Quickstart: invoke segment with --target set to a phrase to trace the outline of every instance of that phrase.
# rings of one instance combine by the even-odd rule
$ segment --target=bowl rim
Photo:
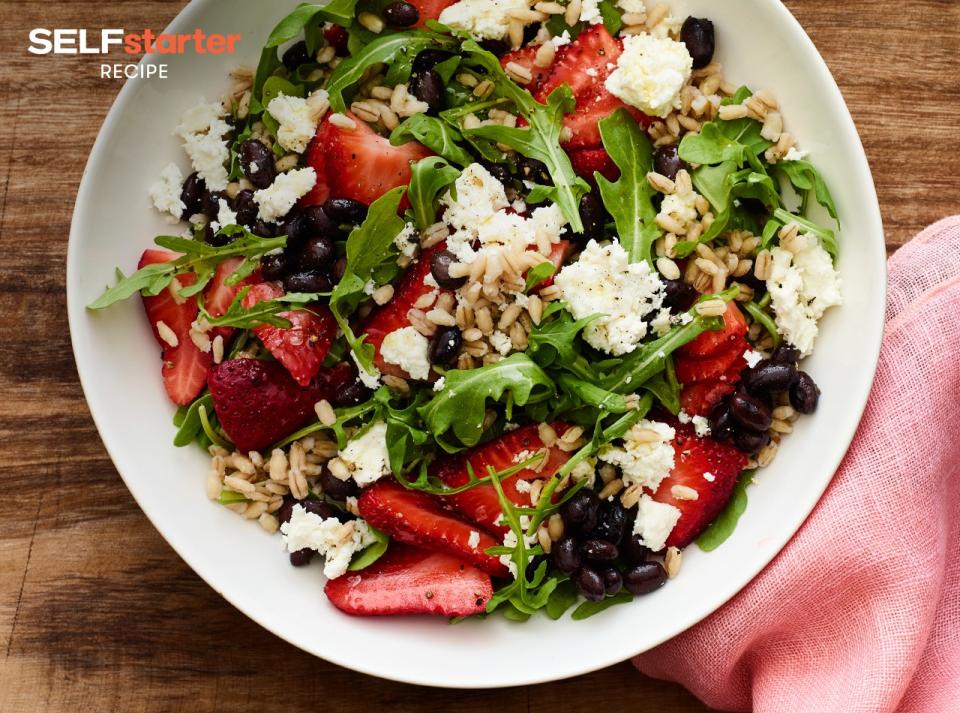
[[[833,458],[824,461],[823,467],[832,473],[810,497],[811,502],[797,511],[796,525],[784,529],[775,537],[770,538],[772,554],[757,564],[743,569],[703,606],[678,613],[671,633],[644,643],[640,650],[596,656],[581,665],[560,669],[515,671],[509,679],[492,681],[468,679],[438,680],[424,671],[395,672],[367,664],[362,655],[348,655],[349,647],[328,649],[289,631],[278,632],[228,590],[216,586],[216,573],[208,572],[186,548],[178,546],[168,537],[152,504],[139,495],[136,488],[117,465],[117,439],[108,435],[90,397],[94,390],[91,377],[95,367],[79,347],[77,335],[84,329],[83,319],[86,309],[79,294],[80,235],[92,189],[90,177],[105,160],[104,148],[141,82],[148,81],[139,76],[125,82],[107,114],[91,150],[80,181],[71,222],[66,259],[66,292],[71,344],[80,384],[99,435],[114,465],[137,504],[154,527],[179,556],[208,585],[247,617],[280,638],[309,653],[341,666],[373,676],[403,683],[449,688],[476,689],[537,684],[588,673],[623,661],[673,638],[712,614],[748,585],[773,560],[800,529],[830,484],[858,429],[877,370],[883,330],[887,267],[884,245],[864,258],[872,262],[864,267],[877,276],[875,291],[879,306],[864,318],[875,337],[862,351],[866,376],[856,397],[857,415],[837,434],[844,445]],[[875,222],[879,235],[883,237],[883,225],[875,185],[866,155],[850,111],[832,74],[816,47],[799,22],[780,0],[767,0],[779,15],[782,22],[816,60],[818,76],[839,112],[844,133],[840,140],[849,144],[859,163],[855,170],[863,179],[862,190],[873,211],[866,223]],[[219,0],[191,0],[165,27],[164,33],[174,32],[177,27],[190,25],[206,6]],[[145,55],[140,64],[155,63],[154,56]]]

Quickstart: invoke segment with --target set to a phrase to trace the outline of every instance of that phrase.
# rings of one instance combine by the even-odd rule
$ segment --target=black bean
[[[233,238],[225,234],[218,234],[218,232],[214,231],[211,224],[207,224],[204,229],[203,240],[208,244],[215,247],[222,247],[233,241]]]
[[[654,157],[654,170],[658,173],[672,180],[676,178],[677,173],[685,166],[679,156],[677,146],[662,146],[656,150]]]
[[[303,292],[309,293],[320,292],[329,292],[332,288],[332,282],[326,273],[315,271],[299,271],[286,275],[283,279],[283,287],[286,292],[298,293]]]
[[[623,538],[627,524],[627,511],[617,498],[612,501],[605,501],[601,503],[598,512],[598,523],[596,527],[590,534],[590,538],[597,538],[617,545]]]
[[[335,392],[330,402],[337,407],[350,406],[358,404],[367,399],[369,395],[369,390],[359,379],[355,379],[340,386]]]
[[[296,69],[301,65],[307,63],[311,58],[308,51],[306,41],[300,41],[285,51],[282,57],[282,63],[288,70],[292,71]]]
[[[613,567],[607,567],[601,574],[604,584],[604,588],[606,596],[611,596],[618,593],[623,588],[623,579],[620,571]]]
[[[202,200],[203,196],[206,192],[206,185],[204,180],[200,178],[198,173],[193,172],[184,181],[181,191],[180,199],[186,205],[183,215],[184,219],[188,218],[193,215],[202,212]]]
[[[722,400],[721,402],[714,406],[709,415],[710,428],[712,437],[717,440],[727,440],[732,437],[736,428],[736,424],[733,419],[728,403]]]
[[[605,595],[605,590],[604,581],[600,574],[594,569],[586,567],[581,567],[573,577],[573,581],[576,588],[588,601],[599,601],[603,599]]]
[[[820,390],[810,375],[805,372],[799,371],[797,380],[791,387],[789,393],[790,402],[794,409],[800,413],[805,414],[811,414],[816,410],[820,394]]]
[[[260,141],[255,139],[248,139],[241,144],[238,154],[241,166],[247,179],[255,186],[261,189],[266,188],[272,184],[276,177],[276,172],[273,152]]]
[[[309,237],[314,237],[321,236],[333,239],[336,234],[336,228],[325,212],[322,206],[312,205],[303,209],[302,213],[305,226],[309,233]]]
[[[487,171],[502,184],[507,185],[511,180],[511,174],[508,166],[504,164],[483,161],[482,164]]]
[[[620,553],[629,564],[636,565],[644,563],[651,553],[651,550],[642,544],[639,536],[628,530],[619,547]]]
[[[443,104],[444,89],[443,82],[439,74],[433,70],[425,70],[411,76],[409,87],[410,94],[427,104],[431,111],[437,111],[441,109]]]
[[[659,562],[651,561],[634,566],[623,573],[624,587],[634,595],[641,595],[649,593],[663,586],[667,578],[665,570]]]
[[[582,237],[584,243],[592,239],[599,241],[603,236],[603,229],[606,216],[606,212],[602,202],[595,193],[586,193],[580,198],[578,209],[584,227]]]
[[[300,252],[298,263],[298,268],[303,271],[319,270],[323,270],[329,267],[334,254],[334,246],[331,240],[326,237],[318,236],[309,239]]]
[[[251,232],[260,237],[265,237],[267,238],[275,236],[276,232],[275,226],[260,219],[257,219],[253,226],[250,228]]]
[[[731,398],[729,404],[730,411],[734,420],[748,429],[759,432],[764,432],[769,428],[772,422],[772,415],[768,406],[760,400],[743,392],[737,392]]]
[[[510,47],[508,43],[503,40],[495,39],[485,39],[479,44],[486,50],[499,57],[501,57],[509,51],[510,51]]]
[[[752,455],[757,453],[770,442],[770,435],[766,432],[758,432],[746,430],[739,430],[734,433],[733,439],[734,444],[740,451]]]
[[[263,278],[268,281],[281,280],[288,271],[290,267],[290,260],[288,255],[284,252],[264,256],[261,260],[260,266]]]
[[[560,507],[560,513],[565,525],[572,531],[589,532],[595,528],[597,524],[599,504],[599,499],[594,491],[587,489],[581,489]]]
[[[615,544],[601,539],[590,539],[583,542],[580,547],[581,554],[584,559],[594,562],[608,562],[616,559],[619,553]]]
[[[250,228],[255,224],[258,216],[259,208],[253,198],[254,192],[249,189],[245,189],[238,192],[234,198],[230,203],[232,209],[237,215],[237,224]]]
[[[743,381],[745,387],[754,395],[769,394],[785,391],[796,381],[797,375],[796,366],[791,364],[776,364],[767,360],[763,360],[747,372]]]
[[[312,236],[309,226],[309,222],[302,212],[295,210],[290,213],[279,227],[279,233],[288,235],[287,249],[297,254]]]
[[[383,11],[383,18],[387,24],[398,27],[409,27],[417,23],[419,19],[419,12],[416,6],[402,0],[390,4],[385,7]]]
[[[546,165],[542,162],[536,159],[521,156],[518,160],[518,167],[520,175],[523,180],[531,181],[536,184],[543,185],[552,185],[552,180]]]
[[[663,306],[669,308],[674,311],[687,311],[697,298],[697,292],[693,287],[682,280],[677,280],[663,280],[665,287],[665,293]]]
[[[429,49],[420,52],[413,61],[412,68],[413,73],[419,73],[425,70],[433,69],[437,65],[453,56],[452,54],[441,50]]]
[[[334,518],[338,518],[338,512],[324,501],[311,499],[308,499],[300,501],[301,506],[309,513],[317,515],[323,519]]]
[[[312,560],[315,554],[314,550],[307,548],[290,553],[289,558],[291,564],[296,567],[302,567],[308,565]]]
[[[226,200],[227,196],[224,192],[216,191],[218,192],[205,191],[201,198],[201,211],[209,218],[216,220],[218,216],[220,208],[219,200],[223,199]]]
[[[448,250],[441,250],[434,253],[431,257],[430,269],[433,277],[441,288],[454,290],[466,284],[467,277],[454,278],[450,276],[449,271],[451,266],[458,261],[455,255]]]
[[[785,343],[777,347],[770,359],[771,362],[779,364],[795,364],[799,361],[800,353],[798,349],[791,345]]]
[[[357,484],[351,479],[344,481],[331,474],[328,468],[324,467],[321,471],[319,478],[319,483],[324,494],[335,501],[345,501],[347,497],[355,496],[359,491]]]
[[[699,69],[705,67],[711,62],[715,51],[715,36],[714,25],[710,20],[703,18],[696,18],[691,16],[686,19],[681,28],[681,38],[693,60],[693,69]]]
[[[554,564],[560,572],[566,575],[571,575],[580,567],[581,561],[581,556],[579,547],[577,542],[572,536],[566,536],[554,543],[551,552],[551,557]]]
[[[336,282],[338,282],[342,279],[346,269],[347,264],[347,260],[346,256],[340,256],[334,264],[333,275]]]
[[[346,198],[330,198],[323,205],[323,212],[333,221],[338,224],[349,224],[358,225],[363,222],[367,214],[368,206],[358,201]]]
[[[460,352],[463,342],[462,334],[459,328],[455,326],[442,326],[437,329],[429,344],[428,354],[430,362],[435,365],[444,366],[450,366],[455,362]]]

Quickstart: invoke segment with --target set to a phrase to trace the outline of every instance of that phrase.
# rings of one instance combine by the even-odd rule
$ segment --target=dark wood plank
[[[29,56],[25,50],[28,27],[162,27],[184,5],[183,0],[94,3],[7,1],[0,5],[0,121],[12,128],[0,136],[0,438],[4,460],[0,545],[0,711],[74,710],[189,711],[260,709],[363,711],[384,708],[401,712],[450,707],[464,711],[579,711],[590,709],[691,712],[708,710],[680,687],[643,678],[626,663],[556,684],[466,694],[394,684],[350,672],[302,653],[253,624],[214,593],[179,560],[140,513],[103,450],[83,402],[69,348],[63,292],[65,248],[75,193],[89,149],[120,83],[98,79],[85,59]],[[960,200],[953,191],[960,162],[951,147],[960,84],[949,79],[960,45],[960,4],[946,0],[829,2],[825,0],[787,0],[826,58],[849,102],[873,167],[891,251],[934,219],[957,211]]]

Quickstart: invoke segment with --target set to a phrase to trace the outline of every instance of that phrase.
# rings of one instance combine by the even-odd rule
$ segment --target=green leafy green
[[[819,203],[826,208],[833,219],[838,220],[837,208],[827,185],[818,170],[809,162],[805,160],[798,160],[794,161],[780,161],[774,168],[786,175],[792,185],[800,191],[808,192],[812,190]]]
[[[572,582],[567,580],[558,584],[551,594],[548,598],[544,610],[548,617],[554,620],[557,620],[578,601],[579,596]]]
[[[623,23],[620,10],[612,0],[601,0],[598,4],[598,6],[604,26],[611,35],[615,37],[623,26]]]
[[[471,370],[451,370],[446,373],[443,388],[426,404],[419,409],[420,415],[438,443],[447,450],[456,450],[462,447],[477,445],[483,434],[483,426],[488,400],[497,401],[509,394],[514,405],[521,406],[547,398],[555,392],[555,384],[540,367],[524,353],[516,353],[498,362]],[[455,441],[448,440],[447,435],[451,430]]]
[[[754,158],[773,144],[761,136],[762,124],[752,119],[746,118],[733,121],[716,120],[703,125],[699,133],[687,133],[680,142],[679,150],[680,158],[691,164],[703,165],[733,161],[738,165],[743,164],[751,154]]]
[[[772,217],[767,223],[763,232],[761,248],[770,248],[781,227],[792,222],[797,223],[802,232],[815,235],[820,241],[821,245],[831,256],[835,261],[838,255],[839,247],[835,232],[801,216],[795,215],[781,208],[774,211]]]
[[[715,550],[728,539],[733,532],[741,516],[746,510],[748,500],[747,487],[752,483],[756,470],[745,470],[740,475],[729,501],[721,512],[696,540],[698,547],[702,550],[707,552]]]
[[[212,397],[209,392],[205,392],[191,403],[183,413],[182,419],[177,425],[178,429],[173,442],[176,447],[184,447],[194,442],[203,431],[200,413],[201,406],[211,412],[213,408]]]
[[[451,163],[464,167],[474,162],[472,156],[457,143],[463,140],[461,134],[449,124],[435,117],[424,114],[417,114],[406,119],[395,128],[390,136],[390,143],[395,146],[401,145],[410,141],[417,141]]]
[[[551,262],[547,261],[539,264],[528,270],[525,282],[525,292],[529,292],[533,288],[553,276],[556,271],[556,266]]]
[[[243,302],[252,287],[248,286],[240,290],[223,315],[216,317],[211,316],[201,304],[201,314],[210,327],[231,327],[239,329],[252,329],[264,325],[269,325],[285,329],[291,326],[290,320],[283,317],[281,313],[299,309],[320,299],[324,293],[287,293],[275,299],[263,300],[249,307],[244,307]]]
[[[772,317],[768,314],[757,304],[751,301],[741,305],[755,321],[762,325],[772,339],[774,347],[778,347],[782,340],[781,336]]]
[[[602,315],[592,315],[576,321],[568,310],[560,309],[559,303],[552,303],[540,324],[533,329],[528,337],[528,355],[544,368],[556,365],[569,367],[581,358],[577,338],[585,327]]]
[[[605,389],[569,374],[561,374],[556,377],[557,385],[564,391],[573,396],[581,403],[609,413],[624,413],[631,408],[625,396]]]
[[[615,595],[607,597],[599,601],[586,601],[580,604],[573,612],[571,616],[572,619],[578,621],[586,619],[604,611],[616,605],[627,603],[633,601],[633,595],[628,592],[621,592]]]
[[[606,151],[620,170],[621,175],[617,181],[611,182],[597,171],[594,175],[604,204],[614,219],[621,244],[628,254],[631,263],[645,261],[653,266],[652,245],[662,233],[655,221],[657,213],[652,202],[655,192],[645,177],[653,168],[653,147],[646,135],[626,110],[621,108],[599,122],[601,137]]]
[[[391,539],[384,533],[372,527],[368,527],[377,540],[361,551],[356,553],[353,557],[348,567],[348,571],[357,571],[362,570],[368,567],[378,560],[387,550]]]
[[[231,445],[229,441],[218,432],[217,428],[214,424],[215,416],[213,422],[208,414],[207,407],[203,404],[198,405],[198,416],[204,433],[209,440],[214,444],[223,448],[231,449]],[[212,411],[212,401],[210,410]]]
[[[388,389],[378,389],[374,397],[382,406],[381,417],[387,424],[386,438],[388,454],[392,472],[397,474],[405,472],[407,465],[421,457],[420,449],[428,440],[430,435],[423,427],[418,411],[419,407],[425,399],[421,391],[414,400],[402,407],[392,405],[393,395]]]
[[[446,189],[454,183],[460,174],[459,170],[449,164],[445,159],[436,157],[427,157],[412,164],[411,169],[412,173],[408,193],[409,199],[417,227],[422,230],[433,224],[436,218],[438,196]]]

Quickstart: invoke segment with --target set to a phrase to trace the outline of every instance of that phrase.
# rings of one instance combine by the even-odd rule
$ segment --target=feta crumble
[[[438,19],[440,23],[455,29],[465,31],[475,38],[482,39],[504,39],[507,35],[511,19],[507,13],[511,11],[522,12],[527,11],[531,8],[526,0],[460,0],[442,11]]]
[[[709,482],[713,482],[716,480],[716,476],[710,472],[706,472],[703,474],[703,478]]]
[[[818,334],[818,322],[828,308],[842,304],[841,280],[833,265],[830,255],[824,250],[815,236],[806,234],[804,247],[795,254],[778,246],[771,251],[773,260],[770,278],[766,282],[775,316],[775,322],[784,338],[798,349],[803,357],[808,356],[813,350],[815,340]]]
[[[674,109],[680,107],[680,92],[692,74],[692,58],[684,44],[665,37],[661,38],[648,34],[623,37],[624,49],[617,62],[617,67],[606,80],[605,86],[612,94],[649,115],[664,118]]]
[[[380,354],[386,363],[396,365],[408,373],[412,379],[425,380],[429,378],[431,366],[428,354],[429,341],[412,326],[408,326],[391,332],[384,337],[380,350]]]
[[[363,385],[368,389],[375,390],[380,386],[380,382],[381,374],[379,370],[376,366],[372,366],[373,373],[369,373],[361,364],[357,358],[356,354],[351,350],[351,357],[356,365],[358,372],[358,377]]]
[[[671,442],[675,435],[675,429],[664,423],[644,419],[637,423],[623,436],[622,447],[611,445],[604,446],[598,453],[599,460],[621,468],[624,485],[628,487],[637,484],[655,491],[662,481],[675,466],[674,449]]]
[[[580,16],[580,21],[594,25],[602,23],[602,16],[599,7],[599,0],[582,0]]]
[[[480,533],[472,529],[469,534],[468,541],[468,545],[471,549],[475,550],[479,547],[480,541]]]
[[[220,198],[218,202],[219,207],[217,220],[211,223],[211,227],[215,233],[224,227],[237,224],[237,214],[230,208],[228,203],[224,198]]]
[[[445,377],[441,376],[433,385],[433,390],[436,392],[442,391],[445,385]]]
[[[576,262],[563,268],[555,278],[555,284],[561,291],[568,310],[579,320],[597,314],[604,315],[589,324],[584,331],[584,337],[591,346],[614,355],[623,355],[634,351],[649,329],[644,317],[662,307],[664,286],[656,272],[652,271],[646,262],[629,263],[627,254],[617,241],[605,246],[591,240]]]
[[[711,430],[708,419],[700,415],[696,415],[692,419],[696,435],[700,437],[705,437],[711,434]]]
[[[809,152],[800,150],[793,146],[787,152],[781,161],[795,161],[804,160],[809,154]]]
[[[316,133],[317,126],[323,114],[330,107],[326,90],[320,89],[305,98],[280,94],[271,100],[266,108],[269,113],[278,123],[277,138],[281,146],[287,150],[297,153],[303,153]]]
[[[401,254],[412,259],[415,255],[419,246],[419,241],[415,225],[408,222],[401,231],[394,239],[394,244]]]
[[[212,191],[225,190],[228,182],[228,173],[225,166],[230,157],[229,146],[224,138],[233,128],[223,119],[224,111],[221,103],[208,103],[202,100],[199,104],[184,113],[175,133],[183,140],[183,147],[190,159],[194,169],[205,182],[208,189]]]
[[[518,569],[510,554],[504,554],[499,557],[500,562],[508,569],[512,576],[516,579],[518,575]],[[512,528],[504,535],[503,544],[505,547],[514,548],[518,545],[519,541]],[[529,549],[535,545],[537,541],[536,534],[532,535],[523,534],[523,539],[525,547]],[[525,533],[530,523],[529,516],[521,515],[519,519],[521,530]],[[498,525],[503,523],[498,521]]]
[[[763,359],[763,355],[759,352],[754,350],[748,350],[742,355],[748,367],[749,368],[753,368]]]
[[[168,213],[177,219],[181,219],[186,208],[185,204],[181,199],[183,176],[178,166],[171,162],[160,174],[160,178],[149,187],[149,195],[157,210],[164,213]]]
[[[495,330],[489,337],[489,342],[501,355],[506,356],[512,350],[513,346],[510,337],[501,331]]]
[[[325,557],[324,574],[328,579],[334,579],[343,575],[347,570],[353,555],[377,541],[367,522],[361,519],[347,521],[342,523],[334,517],[324,519],[314,513],[310,513],[301,504],[293,506],[291,519],[281,525],[282,540],[288,552],[294,552],[306,549],[313,549]]]
[[[379,422],[370,427],[361,437],[350,440],[338,455],[350,471],[353,478],[360,487],[364,487],[391,473],[386,440],[387,427],[385,423]]]
[[[648,495],[644,494],[640,499],[633,531],[639,537],[642,544],[655,552],[663,549],[667,539],[681,516],[681,511],[672,505],[657,502]]]
[[[300,199],[312,189],[316,183],[317,176],[313,168],[307,167],[290,171],[278,175],[273,184],[264,189],[257,190],[253,197],[259,208],[259,217],[269,223],[275,222],[286,215]]]

